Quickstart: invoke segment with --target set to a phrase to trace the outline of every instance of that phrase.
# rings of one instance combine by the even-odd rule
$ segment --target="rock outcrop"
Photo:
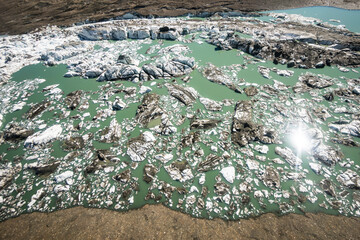
[[[119,141],[122,135],[121,127],[117,121],[116,119],[113,119],[108,127],[106,127],[101,131],[100,136],[101,134],[100,140],[101,142],[110,143],[115,143]]]
[[[198,98],[198,94],[194,88],[190,87],[183,87],[179,85],[173,84],[166,84],[165,86],[168,88],[169,94],[180,101],[186,105],[190,105]]]
[[[196,120],[192,120],[190,126],[191,129],[210,129],[216,127],[220,120],[210,119],[194,119]]]
[[[37,104],[30,108],[26,114],[26,117],[29,119],[33,119],[37,116],[39,115],[51,105],[51,102],[47,101],[43,101],[43,102]]]
[[[354,189],[360,189],[360,176],[354,171],[350,169],[348,169],[343,173],[341,174],[336,177],[337,181],[341,183],[343,186]]]
[[[25,139],[34,133],[34,131],[33,130],[29,130],[25,128],[18,126],[14,124],[11,124],[3,133],[3,137],[5,141],[14,142],[18,142]]]
[[[333,83],[331,79],[328,79],[323,76],[318,76],[311,74],[307,73],[307,74],[299,76],[299,80],[295,85],[293,88],[293,89],[295,93],[299,93],[306,92],[312,89],[322,89],[333,85]]]
[[[280,177],[278,172],[273,168],[268,166],[265,171],[264,175],[262,177],[263,181],[265,185],[271,188],[279,188],[280,186]]]
[[[256,141],[267,144],[271,143],[275,143],[276,137],[274,131],[270,130],[266,130],[262,125],[254,123],[252,120],[252,106],[251,102],[247,101],[238,101],[235,107],[235,110],[233,118],[232,129],[232,133],[231,137],[233,142],[241,147],[246,146],[249,142]]]
[[[68,94],[65,99],[65,103],[66,103],[69,109],[73,110],[77,108],[81,102],[81,99],[83,94],[82,90],[77,90]]]
[[[186,160],[182,160],[184,161],[176,161],[170,164],[171,165],[164,166],[165,169],[168,173],[172,179],[177,181],[184,182],[189,180],[193,178],[194,177],[190,166]]]
[[[287,147],[283,148],[277,146],[275,149],[275,153],[283,158],[292,166],[297,166],[302,164],[302,160],[295,155],[290,148]]]
[[[350,135],[356,137],[360,137],[360,120],[354,120],[350,122],[343,121],[335,122],[329,125],[330,128],[347,135]]]
[[[216,101],[206,98],[201,98],[199,99],[200,101],[204,106],[207,110],[214,111],[221,111],[222,109],[222,103],[220,103]]]
[[[127,154],[131,159],[132,161],[137,162],[143,161],[146,157],[148,152],[152,149],[156,140],[152,133],[148,131],[135,138],[130,139],[128,143]]]
[[[198,167],[198,171],[201,172],[206,172],[211,170],[217,166],[225,160],[221,157],[213,154],[209,154],[206,158],[206,159],[199,163]]]
[[[202,73],[204,77],[208,79],[210,81],[219,84],[224,85],[230,89],[238,93],[242,93],[242,90],[234,83],[232,79],[225,74],[221,69],[210,63],[206,66],[206,67],[202,69]]]
[[[283,64],[287,64],[288,67],[309,68],[321,68],[326,65],[337,64],[343,66],[360,66],[360,58],[356,52],[347,52],[334,48],[326,48],[314,44],[312,45],[306,43],[306,40],[301,41],[293,41],[301,38],[292,38],[288,40],[278,39],[271,37],[259,39],[253,39],[243,38],[229,31],[225,38],[220,34],[211,34],[207,42],[218,47],[220,49],[225,50],[238,49],[258,58],[272,61],[277,64],[280,62]],[[345,48],[352,45],[354,50],[359,48],[359,43],[352,44],[350,43],[345,43],[339,48]],[[333,41],[328,42],[327,45],[335,44],[335,38]],[[307,35],[306,31],[300,34]],[[273,34],[271,31],[269,35]]]
[[[158,170],[154,165],[150,164],[146,164],[144,168],[143,179],[146,183],[150,183],[155,177],[158,171]]]
[[[149,94],[145,94],[140,105],[138,107],[137,112],[136,110],[135,120],[141,124],[142,126],[146,127],[151,121],[161,117],[164,113],[164,111],[159,105],[159,101],[160,97],[158,94],[152,93],[147,93]]]

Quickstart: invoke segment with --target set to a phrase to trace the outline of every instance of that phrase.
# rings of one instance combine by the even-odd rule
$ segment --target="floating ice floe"
[[[36,147],[34,146],[45,144],[60,137],[63,130],[61,126],[62,125],[55,125],[51,127],[42,132],[38,132],[30,136],[25,140],[24,145],[26,147]]]

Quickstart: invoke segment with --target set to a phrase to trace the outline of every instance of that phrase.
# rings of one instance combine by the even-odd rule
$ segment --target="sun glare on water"
[[[299,126],[298,128],[291,132],[290,140],[292,145],[292,146],[296,148],[297,154],[300,154],[301,152],[308,151],[310,148],[310,139],[306,133],[306,131],[303,127]]]

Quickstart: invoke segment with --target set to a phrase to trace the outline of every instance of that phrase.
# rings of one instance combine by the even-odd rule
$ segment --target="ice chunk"
[[[220,171],[223,176],[229,183],[233,183],[235,178],[235,168],[233,166],[229,166],[224,168]]]
[[[55,125],[51,127],[42,132],[38,132],[28,137],[25,141],[24,146],[27,147],[33,147],[36,145],[45,144],[55,139],[59,138],[62,132],[62,128],[61,125]]]
[[[59,183],[73,176],[74,172],[73,174],[73,171],[66,171],[54,177],[55,181],[58,183]]]
[[[143,86],[142,85],[139,91],[140,94],[143,94],[151,92],[153,90],[149,87]]]

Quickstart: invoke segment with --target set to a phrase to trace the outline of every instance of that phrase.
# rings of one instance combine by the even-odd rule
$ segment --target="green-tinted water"
[[[148,203],[162,203],[170,207],[199,217],[233,219],[254,216],[267,212],[281,213],[310,211],[359,216],[354,198],[359,190],[344,188],[335,178],[347,169],[359,172],[360,148],[334,144],[330,140],[337,134],[327,126],[336,120],[352,120],[353,114],[335,113],[335,108],[342,107],[351,108],[358,111],[358,102],[352,99],[345,101],[337,96],[333,102],[326,102],[321,95],[338,88],[348,86],[348,79],[359,78],[359,74],[353,71],[342,73],[335,67],[308,70],[294,69],[293,77],[282,77],[271,71],[269,80],[258,74],[258,66],[288,70],[285,66],[256,61],[251,57],[237,50],[217,51],[209,44],[188,43],[164,41],[152,41],[141,48],[137,53],[144,55],[148,47],[157,46],[163,48],[176,44],[188,46],[190,51],[187,55],[195,58],[197,66],[190,75],[190,82],[184,83],[180,78],[164,80],[160,79],[142,83],[123,82],[97,82],[93,79],[71,78],[62,77],[67,70],[65,65],[47,67],[40,64],[25,67],[13,75],[10,83],[18,84],[18,89],[23,88],[27,79],[41,78],[47,80],[27,92],[32,93],[29,97],[13,99],[10,104],[15,104],[21,100],[27,102],[23,109],[4,115],[2,130],[13,123],[30,127],[37,132],[59,123],[64,128],[60,139],[40,149],[25,149],[22,142],[13,144],[3,143],[0,147],[3,165],[21,163],[21,170],[15,177],[10,189],[2,197],[7,200],[1,206],[7,209],[14,208],[17,213],[36,211],[49,211],[79,205],[124,210],[140,207]],[[127,154],[128,140],[159,125],[162,119],[156,118],[144,127],[133,120],[143,96],[138,93],[141,84],[151,88],[152,92],[160,95],[160,107],[168,114],[171,121],[177,128],[177,132],[169,136],[156,135],[156,143],[143,162],[133,162]],[[324,144],[340,150],[344,155],[342,162],[330,167],[317,161],[307,152],[298,153],[304,163],[299,167],[291,166],[274,152],[276,146],[289,147],[296,154],[296,147],[289,142],[289,133],[297,122],[301,122],[310,128],[316,128],[322,131]],[[252,100],[254,122],[276,130],[280,143],[268,145],[269,151],[262,153],[254,149],[265,145],[255,142],[244,148],[233,145],[230,137],[221,137],[225,133],[230,134],[235,105],[238,100]],[[185,106],[169,95],[165,84],[173,81],[185,87],[193,87],[200,96],[219,102],[229,100],[218,112],[209,111],[197,100],[190,106]],[[223,85],[211,82],[202,75],[202,71],[209,63],[213,64],[242,88],[248,85],[255,85],[261,94],[251,97],[233,91]],[[294,94],[292,88],[298,81],[299,76],[307,72],[326,75],[333,78],[334,85],[329,88]],[[190,126],[192,114],[201,119],[217,119],[221,121],[216,127],[208,130],[199,130],[201,140],[188,147],[179,147],[184,136],[196,132]],[[188,161],[194,177],[184,182],[174,180],[165,168],[171,164]],[[114,118],[121,126],[122,135],[118,142],[106,143],[100,141],[102,130],[108,126]],[[81,110],[70,111],[63,100],[66,95],[75,90],[83,90],[82,101],[89,106]],[[198,172],[198,165],[210,154],[227,157],[210,171],[204,173]],[[266,186],[262,180],[267,167],[275,168],[280,177],[281,187],[276,189]],[[59,161],[59,167],[47,177],[37,177],[31,167],[35,163],[48,164]],[[47,99],[52,105],[32,121],[25,119],[24,114],[35,104]],[[111,115],[99,120],[93,118],[109,108],[116,97],[121,98],[128,106],[122,111],[110,111]],[[95,171],[87,172],[88,167],[93,164],[97,154],[96,150],[108,150],[117,160],[100,162]],[[81,136],[86,139],[84,147],[68,151],[64,147],[64,141],[70,136],[74,137]],[[150,184],[143,181],[144,167],[150,163],[157,167],[157,172]],[[288,87],[273,96],[260,86],[268,85],[274,86],[274,79]],[[336,193],[336,197],[325,194],[319,183],[326,178],[333,182]],[[312,110],[317,107],[324,107],[332,116],[324,121],[318,120]],[[57,83],[63,92],[59,97],[46,94],[42,88]],[[235,168],[235,178],[232,183],[225,179],[221,170],[230,166]],[[114,176],[127,170],[131,170],[131,178],[125,183],[114,180]],[[309,168],[309,163],[320,163],[324,174],[318,176]],[[154,157],[162,153],[172,154],[174,158],[165,164]],[[73,172],[73,176],[63,181],[56,181],[56,176],[67,171]],[[275,104],[283,105],[289,116],[283,116],[274,109]],[[127,96],[122,90],[134,86],[137,93],[133,96]],[[227,188],[224,193],[217,193],[216,183],[223,183]],[[298,179],[289,177],[293,173],[302,174]],[[156,51],[148,56],[156,58],[160,54]],[[251,160],[258,165],[254,168],[250,167]],[[100,41],[95,50],[103,48]],[[360,143],[359,138],[353,137],[354,142]],[[145,60],[141,65],[154,60]],[[102,100],[106,94],[108,99]],[[79,129],[74,128],[81,123]],[[306,111],[305,117],[301,112]]]

